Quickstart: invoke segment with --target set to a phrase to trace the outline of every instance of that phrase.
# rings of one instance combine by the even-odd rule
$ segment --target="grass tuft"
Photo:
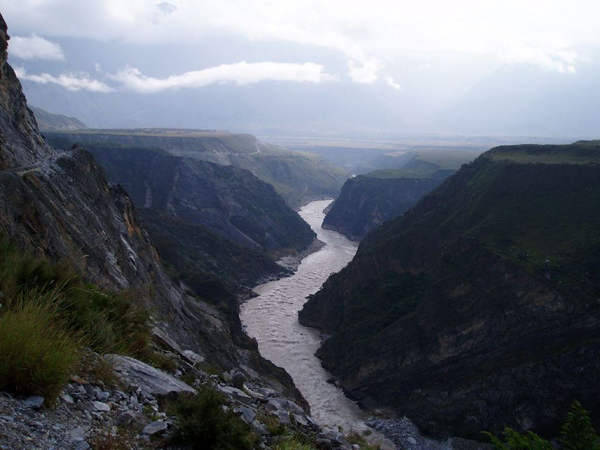
[[[82,280],[73,267],[65,263],[54,263],[42,258],[25,254],[9,244],[5,238],[0,237],[0,388],[24,394],[39,394],[50,399],[55,398],[61,388],[80,360],[81,349],[88,347],[99,353],[118,353],[146,359],[151,355],[150,313],[141,300],[145,296],[143,291],[106,292]],[[102,371],[108,373],[106,366]]]
[[[43,395],[49,403],[54,401],[80,358],[81,341],[78,335],[71,332],[64,328],[57,319],[57,312],[55,308],[43,302],[28,301],[15,305],[0,316],[0,390],[9,389],[15,393]]]

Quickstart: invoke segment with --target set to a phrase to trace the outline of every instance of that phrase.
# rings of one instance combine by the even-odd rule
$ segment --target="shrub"
[[[6,298],[4,307],[9,309],[12,302],[19,298],[25,301],[29,299],[46,301],[55,307],[59,318],[65,328],[77,332],[86,339],[84,344],[99,352],[107,352],[122,353],[142,358],[150,355],[149,345],[151,336],[149,324],[150,316],[149,312],[138,299],[144,296],[144,292],[132,290],[115,293],[102,291],[92,284],[84,283],[71,265],[63,262],[54,263],[40,257],[36,257],[22,253],[7,243],[6,239],[0,238],[0,289]]]
[[[118,292],[103,292],[93,285],[89,284],[81,284],[64,291],[64,295],[61,299],[62,316],[70,327],[83,333],[89,346],[100,353],[112,352],[130,355],[142,359],[146,359],[151,355],[150,344],[151,339],[150,326],[150,312],[135,299],[143,295],[133,290]]]
[[[76,335],[67,331],[56,321],[56,310],[46,303],[30,301],[20,303],[5,311],[0,317],[0,389],[7,389],[17,393],[43,395],[50,403],[54,400],[67,380],[73,368],[79,360],[79,348],[81,344]]]
[[[484,435],[488,436],[497,450],[553,450],[551,444],[531,431],[522,434],[512,429],[507,427],[504,432],[506,439],[506,443],[502,443],[502,441],[492,434],[485,432]]]
[[[170,405],[169,410],[177,416],[178,422],[178,427],[174,433],[172,440],[175,445],[188,446],[193,449],[210,450],[251,450],[258,437],[252,431],[250,427],[232,412],[224,410],[225,397],[209,387],[203,386],[198,389],[198,393],[190,395],[180,395],[177,400]]]
[[[587,412],[578,401],[574,401],[571,410],[568,414],[565,422],[561,429],[560,448],[564,450],[600,450],[600,445],[597,443],[599,439],[592,425],[591,420]],[[488,437],[497,450],[552,450],[553,448],[549,442],[530,431],[523,434],[519,433],[509,427],[505,428],[506,444],[490,433],[482,433]]]
[[[600,450],[600,445],[597,445],[598,437],[592,425],[591,420],[587,412],[578,401],[574,401],[566,420],[561,430],[562,437],[560,441],[564,450]]]

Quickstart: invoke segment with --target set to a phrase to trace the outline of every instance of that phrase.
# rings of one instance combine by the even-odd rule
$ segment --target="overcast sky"
[[[277,61],[262,61],[260,65],[242,64],[216,67],[210,71],[175,74],[169,79],[158,80],[129,67],[112,76],[106,85],[87,83],[74,84],[71,88],[86,88],[106,91],[119,86],[144,93],[177,87],[200,88],[219,81],[234,82],[242,85],[266,79],[296,80],[300,82],[333,82],[341,77],[348,77],[356,83],[372,83],[383,79],[392,89],[401,87],[401,80],[387,67],[396,54],[409,54],[417,52],[462,52],[473,55],[488,56],[505,63],[527,62],[549,71],[572,73],[588,59],[574,48],[581,46],[599,46],[600,30],[597,20],[600,15],[600,2],[584,0],[453,0],[390,1],[306,0],[207,0],[174,0],[167,2],[140,0],[1,0],[0,6],[12,30],[11,57],[25,61],[37,58],[63,60],[68,57],[52,39],[60,37],[73,37],[107,41],[122,41],[146,45],[169,42],[176,43],[202,42],[208,36],[233,36],[243,40],[291,42],[334,49],[348,58],[346,73],[330,73],[327,68],[308,61],[295,67],[289,65],[278,67]],[[60,78],[40,77],[39,82],[60,82]]]
[[[106,94],[120,90],[149,96],[163,91],[205,89],[212,85],[225,83],[241,88],[267,81],[279,81],[321,85],[346,82],[362,85],[379,85],[388,89],[390,95],[415,88],[414,80],[427,71],[442,65],[455,69],[437,72],[440,82],[455,84],[455,97],[498,68],[526,64],[541,72],[573,77],[586,65],[594,63],[594,54],[587,50],[600,48],[600,0],[423,0],[417,1],[281,0],[171,0],[167,2],[139,0],[0,0],[0,9],[9,25],[11,63],[21,78],[40,85],[56,85],[72,91],[82,90]],[[199,59],[183,71],[145,70],[123,56],[120,65],[109,71],[97,63],[94,70],[78,66],[64,44],[66,37],[102,42],[117,49],[121,43],[143,47],[212,44],[219,40],[228,41],[227,51],[209,62]],[[249,43],[290,46],[290,52],[304,48],[303,57],[290,58],[283,52],[239,55],[234,48]],[[410,74],[403,69],[408,59],[419,63]],[[330,59],[311,56],[325,50]]]

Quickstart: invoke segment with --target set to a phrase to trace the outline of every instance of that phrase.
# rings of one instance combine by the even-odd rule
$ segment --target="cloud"
[[[28,37],[12,36],[9,42],[9,52],[10,56],[27,60],[39,59],[50,60],[64,60],[65,58],[61,47],[57,44],[47,40],[34,34]]]
[[[511,64],[522,63],[528,63],[536,66],[543,70],[567,74],[575,74],[577,65],[592,62],[589,58],[580,55],[575,52],[563,50],[553,51],[549,51],[542,48],[530,46],[520,46],[508,50],[501,55],[502,59]]]
[[[324,73],[324,67],[314,63],[306,63],[302,64],[269,62],[255,63],[240,62],[235,64],[226,64],[201,70],[187,72],[180,75],[173,75],[166,78],[156,78],[143,75],[138,69],[130,67],[123,70],[114,75],[109,75],[110,79],[117,82],[124,88],[140,93],[153,93],[172,89],[189,88],[200,88],[219,83],[233,83],[240,86],[267,81],[288,81],[317,83],[336,80],[335,76]]]
[[[71,91],[86,90],[92,92],[107,93],[115,90],[102,81],[91,79],[88,74],[62,74],[58,76],[53,76],[47,73],[43,73],[39,75],[28,74],[24,68],[15,68],[15,71],[19,79],[24,80],[28,80],[40,84],[55,84],[63,87]]]
[[[238,86],[242,86],[267,81],[285,81],[319,83],[327,81],[338,81],[338,77],[324,72],[324,67],[314,63],[305,63],[301,64],[268,62],[256,63],[241,62],[234,64],[227,64],[196,71],[186,72],[180,75],[173,75],[166,78],[156,78],[144,75],[136,68],[128,67],[115,74],[105,74],[106,78],[119,86],[114,87],[101,80],[93,79],[87,73],[73,74],[63,74],[56,76],[45,73],[38,75],[30,74],[23,68],[16,68],[15,71],[20,79],[34,82],[40,84],[55,84],[72,91],[85,90],[93,92],[105,93],[114,92],[117,88],[144,94],[156,93],[167,90],[187,88],[202,88],[210,85],[222,83],[232,83]],[[99,65],[95,67],[98,73],[102,74]]]
[[[400,90],[401,88],[401,86],[397,83],[395,82],[393,77],[392,76],[388,76],[387,78],[386,76],[386,83],[391,87],[396,90]]]
[[[353,82],[367,84],[375,82],[380,78],[378,74],[381,65],[378,59],[374,58],[369,58],[361,62],[353,60],[349,61],[349,76]]]
[[[600,46],[600,34],[596,19],[600,16],[600,3],[596,0],[507,0],[501,1],[461,0],[423,0],[419,2],[380,0],[372,0],[367,4],[362,0],[253,0],[251,8],[246,0],[177,0],[176,4],[146,0],[18,0],[0,0],[0,7],[11,28],[28,33],[35,31],[45,36],[86,38],[104,41],[123,41],[146,45],[169,43],[202,43],[208,37],[223,36],[253,41],[290,42],[339,50],[354,62],[350,75],[355,80],[370,80],[386,74],[366,68],[364,61],[374,57],[385,61],[403,52],[463,52],[478,58],[485,55],[510,61],[526,62],[559,72],[572,72],[581,61],[566,62],[554,56],[559,52],[580,45]],[[543,54],[532,52],[522,55],[523,46],[540,49]]]

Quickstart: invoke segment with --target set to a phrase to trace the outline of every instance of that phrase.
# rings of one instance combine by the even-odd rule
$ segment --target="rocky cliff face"
[[[220,310],[187,295],[169,279],[161,265],[157,253],[141,225],[132,201],[123,188],[109,184],[104,172],[90,153],[81,149],[56,155],[40,135],[33,114],[28,109],[18,79],[6,61],[7,35],[6,24],[0,19],[0,168],[0,230],[15,244],[52,259],[67,259],[89,280],[109,289],[135,288],[140,300],[155,309],[159,334],[179,348],[194,350],[210,363],[218,364],[225,369],[239,367],[254,375],[262,375],[279,389],[297,395],[288,375],[259,357],[255,343],[242,332],[238,317],[236,300],[231,296],[221,300],[229,306]],[[34,172],[19,175],[8,170],[37,162]]]
[[[9,38],[5,21],[0,16],[0,127],[3,131],[0,144],[3,150],[0,154],[0,170],[29,164],[41,158],[50,156],[52,151],[37,131],[37,126],[33,114],[28,110],[25,97],[22,92],[21,85],[13,69],[7,62],[7,51]]]
[[[407,178],[403,177],[381,178],[374,176],[365,176],[361,175],[346,181],[339,196],[328,211],[323,223],[323,228],[338,231],[352,240],[361,240],[364,236],[378,227],[384,222],[399,216],[416,204],[422,197],[431,191],[442,182],[444,178]]]
[[[599,419],[600,295],[600,234],[600,146],[593,142],[561,146],[526,146],[498,148],[487,153],[457,173],[400,218],[387,223],[364,239],[354,260],[346,269],[330,278],[321,291],[311,298],[300,315],[301,322],[333,334],[318,351],[325,367],[335,374],[345,391],[368,406],[385,406],[409,417],[430,434],[478,437],[481,430],[501,431],[506,424],[520,430],[533,429],[546,434],[556,434],[573,398],[582,400],[595,419]]]
[[[199,282],[209,274],[225,279],[227,285],[236,290],[240,287],[251,287],[266,279],[277,277],[288,272],[274,262],[277,257],[304,250],[317,238],[308,225],[294,211],[289,208],[270,185],[257,179],[248,171],[231,166],[222,166],[205,161],[171,156],[161,151],[133,148],[114,148],[106,146],[90,146],[89,148],[107,171],[110,180],[123,184],[131,194],[135,204],[142,209],[144,224],[163,257],[170,265],[177,278],[198,293],[205,296],[205,285]]]
[[[151,150],[134,148],[128,149],[97,146],[88,147],[105,169],[111,181],[121,184],[127,189],[136,205],[168,214],[195,224],[202,225],[236,243],[251,248],[260,248],[268,251],[284,253],[302,250],[308,246],[316,236],[309,226],[294,211],[289,208],[270,185],[257,179],[248,171],[230,166],[222,166],[208,162],[162,154]]]

